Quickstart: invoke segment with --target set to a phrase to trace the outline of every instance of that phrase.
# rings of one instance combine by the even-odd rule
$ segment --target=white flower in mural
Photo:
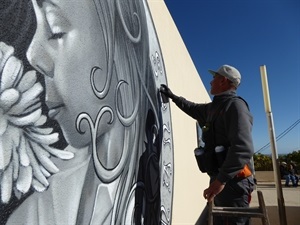
[[[74,157],[73,153],[53,148],[48,146],[58,141],[58,133],[53,133],[53,129],[43,126],[47,120],[46,116],[42,114],[41,103],[39,97],[43,90],[42,85],[37,80],[37,76],[35,71],[29,71],[23,74],[23,65],[21,61],[14,56],[14,48],[0,41],[0,138],[0,185],[1,203],[8,203],[14,189],[16,196],[27,193],[31,187],[35,190],[41,192],[45,190],[49,185],[47,178],[60,170],[56,166],[51,159],[51,155],[63,159],[70,159]]]

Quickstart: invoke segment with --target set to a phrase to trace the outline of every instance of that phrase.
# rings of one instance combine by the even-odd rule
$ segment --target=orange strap
[[[248,165],[246,164],[244,167],[236,176],[240,178],[247,177],[251,176],[252,174],[252,173]]]

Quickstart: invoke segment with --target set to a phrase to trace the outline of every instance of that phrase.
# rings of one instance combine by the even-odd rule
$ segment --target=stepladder
[[[224,207],[214,206],[213,202],[208,203],[208,225],[214,225],[213,221],[215,216],[230,217],[247,217],[251,219],[252,218],[260,218],[262,223],[262,225],[270,225],[268,216],[265,203],[264,201],[263,194],[260,190],[257,190],[258,204],[258,206],[253,207],[255,206],[245,208],[243,207]]]

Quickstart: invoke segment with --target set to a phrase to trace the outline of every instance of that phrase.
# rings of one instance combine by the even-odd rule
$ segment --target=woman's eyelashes
[[[63,37],[66,33],[67,32],[60,32],[56,33],[52,33],[50,37],[49,36],[49,40],[51,40],[62,39]]]
[[[65,34],[66,34],[65,29],[61,24],[61,21],[57,19],[58,18],[52,16],[51,19],[48,19],[49,33],[49,40],[53,40],[62,39]]]
[[[67,18],[58,10],[52,6],[50,6],[45,9],[46,21],[49,31],[49,40],[55,40],[62,39],[66,33],[70,30],[71,26],[71,25]]]

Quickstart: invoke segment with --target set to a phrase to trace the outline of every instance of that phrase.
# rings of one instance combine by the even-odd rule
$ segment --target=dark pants
[[[241,179],[235,178],[226,183],[224,188],[221,193],[220,193],[214,198],[214,202],[215,206],[230,207],[248,207],[251,200],[251,194],[253,190],[254,186],[254,181],[252,177]],[[214,216],[214,225],[249,225],[249,218],[245,217],[226,217]],[[207,206],[206,206],[195,225],[206,225],[208,217],[208,210]],[[211,182],[216,178],[212,177]]]

